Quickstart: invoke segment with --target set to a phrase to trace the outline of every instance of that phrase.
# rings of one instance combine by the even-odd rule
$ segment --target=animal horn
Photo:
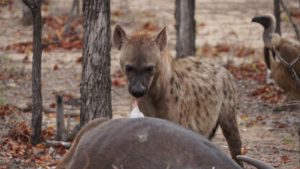
[[[236,158],[244,162],[248,163],[252,165],[258,169],[275,169],[275,168],[259,160],[255,159],[252,158],[244,155],[237,155]]]

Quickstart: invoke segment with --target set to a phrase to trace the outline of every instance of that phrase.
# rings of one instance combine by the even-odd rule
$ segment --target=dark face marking
[[[188,66],[187,71],[189,71],[190,73],[191,69],[190,66],[189,68]]]
[[[175,102],[178,102],[178,96],[175,97]]]
[[[148,84],[151,83],[154,72],[154,66],[150,65],[151,66],[147,66],[141,67],[143,66],[138,67],[131,65],[125,65],[125,73],[127,78],[128,84],[128,89],[130,93],[131,94],[135,97],[138,98],[144,96],[147,92],[150,85]]]

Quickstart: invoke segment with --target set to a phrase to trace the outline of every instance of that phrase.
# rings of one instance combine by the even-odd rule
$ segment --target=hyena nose
[[[137,98],[140,97],[144,96],[146,92],[146,89],[143,87],[139,87],[141,86],[137,87],[133,87],[131,91],[131,93],[133,96]]]

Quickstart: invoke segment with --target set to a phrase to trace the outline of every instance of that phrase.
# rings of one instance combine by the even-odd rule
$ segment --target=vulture
[[[276,84],[287,93],[286,101],[300,100],[300,86],[295,79],[296,78],[291,71],[289,67],[293,68],[299,78],[300,72],[300,61],[298,61],[300,53],[300,45],[294,43],[286,39],[282,38],[279,34],[275,33],[275,29],[276,21],[272,14],[265,14],[267,15],[257,16],[252,19],[252,22],[256,22],[260,24],[264,27],[263,35],[264,49],[264,56],[268,69],[272,71],[272,76]],[[279,56],[287,62],[286,66],[278,60],[274,60]],[[273,55],[270,59],[270,52]]]

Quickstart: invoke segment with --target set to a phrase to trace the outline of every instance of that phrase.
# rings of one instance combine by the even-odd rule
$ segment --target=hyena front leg
[[[236,156],[241,154],[241,141],[239,133],[238,126],[235,114],[236,114],[235,109],[236,108],[232,108],[230,113],[226,113],[231,109],[228,108],[224,108],[223,111],[226,111],[220,114],[219,123],[223,133],[224,137],[225,137],[229,147],[229,149],[231,153],[232,158],[241,166],[243,167],[243,166],[242,162],[236,159]]]

